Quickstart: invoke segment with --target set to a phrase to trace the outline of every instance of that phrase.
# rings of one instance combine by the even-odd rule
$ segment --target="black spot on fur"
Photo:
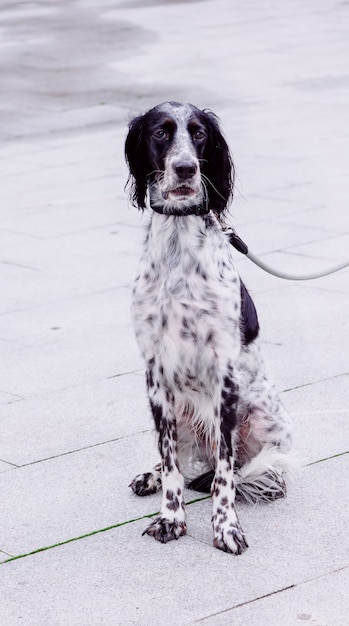
[[[165,387],[165,393],[166,401],[171,404],[175,403],[174,402],[174,395],[172,391],[172,390],[167,387]]]
[[[174,383],[179,391],[182,391],[182,387],[179,376],[177,372],[175,372],[174,375]]]
[[[207,274],[200,264],[198,264],[196,268],[196,274],[202,278],[205,282],[207,279]]]
[[[186,378],[191,381],[195,380],[196,376],[192,374],[188,368],[186,370]]]
[[[166,445],[164,441],[162,443],[162,452],[164,467],[170,472],[174,469],[174,465],[172,461],[172,456],[170,453],[169,449]]]
[[[221,405],[221,448],[220,452],[221,458],[230,458],[232,455],[232,433],[236,425],[236,411],[238,400],[238,394],[236,386],[232,379],[229,375],[224,378]]]
[[[274,431],[280,430],[281,428],[279,423],[275,422],[266,428],[266,432],[268,433],[272,433]]]
[[[220,488],[218,486],[217,487],[213,481],[211,488],[211,496],[214,497],[218,498],[218,497],[220,494]]]
[[[154,387],[154,378],[153,374],[155,361],[154,357],[148,361],[146,372],[146,382],[148,390]]]
[[[213,331],[209,331],[206,337],[206,344],[208,344],[212,343],[214,336],[214,335]]]
[[[220,485],[221,486],[225,486],[227,485],[227,481],[224,477],[220,476],[217,476],[215,480],[216,484]]]
[[[166,497],[168,501],[166,505],[168,509],[173,511],[177,511],[180,505],[178,497],[170,490],[167,490],[166,495]]]
[[[169,502],[166,504],[167,508],[171,511],[178,511],[179,507],[179,503],[178,498],[174,498],[171,502]]]
[[[160,429],[160,426],[162,418],[162,410],[161,406],[155,403],[151,400],[150,399],[150,404],[153,417],[156,429],[159,433]]]
[[[168,325],[168,316],[166,314],[162,314],[161,321],[161,326],[162,330],[166,330]]]
[[[257,338],[259,331],[259,324],[256,309],[252,299],[242,281],[240,283],[241,302],[240,325],[243,344],[247,345]]]

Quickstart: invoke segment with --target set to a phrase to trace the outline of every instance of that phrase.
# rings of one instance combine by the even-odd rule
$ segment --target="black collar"
[[[169,212],[165,212],[163,206],[155,206],[151,205],[152,210],[160,214],[168,216],[178,216],[185,217],[190,215],[203,216],[209,214],[210,210],[208,206],[196,205],[190,206],[182,210],[173,208],[171,208]]]
[[[152,206],[151,204],[151,209],[160,214],[168,216],[178,216],[185,217],[189,215],[203,216],[208,214],[210,210],[208,206],[197,205],[193,205],[185,209],[185,213],[180,212],[180,210],[172,208],[170,213],[164,213],[164,206]],[[248,248],[244,241],[238,236],[234,229],[230,227],[226,227],[222,226],[222,231],[228,235],[231,245],[237,249],[241,254],[248,255]]]

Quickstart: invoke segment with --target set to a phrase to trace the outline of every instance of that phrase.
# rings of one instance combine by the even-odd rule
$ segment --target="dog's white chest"
[[[205,384],[205,379],[213,379],[215,370],[226,367],[227,360],[233,358],[240,343],[239,319],[240,311],[237,305],[240,286],[230,253],[229,245],[220,231],[205,233],[198,229],[198,218],[181,218],[182,224],[175,230],[160,229],[158,224],[151,228],[145,252],[142,258],[133,296],[133,315],[137,339],[146,362],[153,358],[160,360],[168,380],[180,386],[188,384]]]

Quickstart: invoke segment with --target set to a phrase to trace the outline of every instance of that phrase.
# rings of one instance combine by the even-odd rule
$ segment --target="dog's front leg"
[[[162,504],[160,513],[143,533],[150,535],[162,543],[166,543],[171,540],[178,538],[186,533],[184,502],[183,492],[184,488],[184,480],[179,467],[177,457],[177,447],[176,422],[174,414],[174,402],[161,403],[153,397],[150,401],[152,411],[159,438],[159,446],[162,462]],[[172,395],[167,391],[168,396]]]
[[[234,476],[234,431],[236,423],[237,394],[232,371],[224,379],[221,401],[217,406],[215,413],[216,469],[211,488],[213,504],[212,522],[214,535],[213,545],[218,549],[235,554],[241,554],[248,546],[244,533],[240,525],[235,507],[235,496],[236,490]]]

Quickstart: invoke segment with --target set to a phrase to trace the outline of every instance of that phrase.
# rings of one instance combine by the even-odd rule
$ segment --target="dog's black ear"
[[[130,190],[130,198],[133,205],[144,210],[146,204],[145,200],[147,191],[147,174],[149,167],[147,155],[147,148],[145,138],[145,116],[143,115],[133,119],[129,125],[129,130],[125,144],[125,156],[130,172],[126,185]]]
[[[234,178],[235,173],[232,158],[227,144],[220,130],[217,117],[211,111],[204,111],[205,119],[204,119],[208,134],[208,137],[203,157],[202,172],[209,180],[206,180],[209,205],[217,213],[222,213],[227,207],[233,196]]]

